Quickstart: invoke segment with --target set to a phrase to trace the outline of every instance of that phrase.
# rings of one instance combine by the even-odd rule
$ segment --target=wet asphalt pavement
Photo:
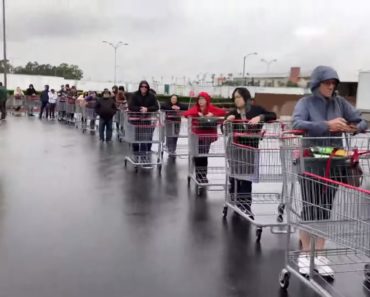
[[[186,180],[187,162],[184,158],[168,163],[166,156],[161,178],[155,170],[135,172],[131,167],[123,168],[124,146],[116,141],[111,144],[99,143],[97,136],[83,135],[80,131],[56,122],[41,121],[36,118],[10,118],[0,125],[0,297],[134,297],[245,296],[284,297],[288,296],[311,297],[318,296],[294,278],[287,293],[281,291],[278,282],[278,275],[284,263],[285,238],[281,235],[274,235],[265,229],[260,245],[255,243],[255,228],[230,212],[226,221],[222,220],[223,192],[211,192],[196,199],[193,186],[188,188]]]

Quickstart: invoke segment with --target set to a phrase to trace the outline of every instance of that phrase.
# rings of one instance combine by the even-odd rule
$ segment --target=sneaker
[[[209,182],[207,178],[208,177],[205,177],[201,178],[201,183],[204,184],[208,184]]]
[[[320,275],[324,277],[327,277],[334,278],[334,273],[333,269],[329,266],[330,262],[326,257],[322,256],[317,256],[319,257],[315,257],[314,261],[315,267]]]
[[[142,165],[142,168],[147,169],[152,169],[153,167],[153,166],[149,164],[146,164]]]
[[[310,267],[310,256],[304,254],[300,254],[298,258],[298,264],[299,272],[300,274],[305,276],[309,275]]]

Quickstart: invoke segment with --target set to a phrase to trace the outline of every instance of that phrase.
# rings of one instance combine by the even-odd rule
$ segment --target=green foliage
[[[288,81],[286,86],[289,87],[298,87],[298,84],[291,81]]]
[[[48,64],[40,64],[37,62],[29,62],[24,66],[20,66],[14,67],[8,61],[7,65],[8,73],[22,74],[31,75],[57,76],[67,79],[80,80],[83,76],[83,71],[78,67],[80,66],[64,63],[60,64],[59,66],[55,66]],[[0,72],[4,72],[4,62],[2,59],[0,62]]]

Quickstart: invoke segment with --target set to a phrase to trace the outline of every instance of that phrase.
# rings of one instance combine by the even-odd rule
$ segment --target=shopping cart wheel
[[[127,167],[127,160],[124,160],[124,166]]]
[[[257,236],[256,241],[259,242],[260,242],[263,230],[261,227],[258,227],[256,230],[256,238]]]
[[[279,278],[279,282],[282,289],[287,289],[289,287],[290,273],[287,269],[284,268],[280,273]]]
[[[226,218],[228,213],[228,207],[226,206],[224,206],[223,210],[222,214],[223,212],[223,218]]]
[[[158,171],[159,175],[161,175],[162,167],[162,165],[158,165]]]
[[[199,186],[197,184],[195,188],[197,196],[201,196],[202,191],[202,187]]]
[[[277,221],[280,223],[282,223],[284,219],[283,220],[283,215],[281,214],[280,213],[277,217]]]
[[[86,133],[86,129],[82,129],[82,133],[85,134]]]
[[[191,179],[188,175],[187,180],[188,188],[190,185]]]
[[[366,285],[370,285],[370,264],[366,264],[364,268],[364,274],[365,282],[368,284]]]
[[[279,215],[283,215],[285,210],[285,204],[281,203],[280,203],[278,207],[278,213]]]

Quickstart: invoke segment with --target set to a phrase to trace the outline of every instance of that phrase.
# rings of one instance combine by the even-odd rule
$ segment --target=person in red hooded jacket
[[[200,92],[197,98],[196,104],[190,109],[182,114],[186,117],[190,117],[195,119],[192,120],[192,130],[195,134],[204,136],[199,136],[198,145],[199,149],[198,154],[208,154],[210,149],[211,143],[217,140],[217,124],[213,127],[207,126],[203,126],[201,119],[208,118],[221,117],[225,116],[226,112],[222,109],[215,106],[211,104],[211,98],[209,94],[205,92]],[[197,181],[204,184],[208,183],[207,177],[208,157],[194,157],[194,161],[196,177]]]

